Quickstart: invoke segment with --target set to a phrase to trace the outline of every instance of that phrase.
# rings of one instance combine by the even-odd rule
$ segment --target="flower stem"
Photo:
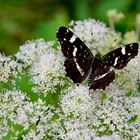
[[[110,28],[115,31],[115,27],[114,23],[112,19],[109,19]]]

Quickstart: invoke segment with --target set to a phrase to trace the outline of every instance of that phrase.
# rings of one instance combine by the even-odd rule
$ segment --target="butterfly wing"
[[[64,55],[66,58],[65,62],[64,63],[65,68],[66,72],[66,76],[70,77],[73,81],[75,83],[80,83],[86,78],[89,73],[90,69],[91,68],[94,57],[93,55],[86,45],[71,31],[67,28],[62,26],[63,27],[60,27],[57,33],[57,37],[59,42],[60,42],[61,46],[61,50]]]
[[[74,83],[81,83],[87,76],[90,70],[91,66],[91,61],[76,59],[77,58],[73,58],[69,59],[66,59],[64,63],[65,68],[66,72],[66,76],[71,78],[72,79]]]
[[[89,76],[89,80],[88,83],[90,87],[90,89],[96,90],[97,89],[103,89],[103,91],[106,87],[107,86],[115,79],[115,74],[113,70],[112,71],[111,67],[104,64],[100,62],[99,62],[96,67],[96,70],[94,66],[95,65],[93,65],[91,73]]]
[[[96,90],[97,89],[103,89],[103,90],[115,79],[115,75],[114,71],[112,71],[111,67],[113,67],[117,69],[121,69],[125,67],[130,60],[135,57],[138,53],[138,43],[133,43],[126,45],[123,47],[121,47],[110,52],[104,56],[99,60],[98,64],[95,70],[94,64],[92,67],[92,71],[89,77],[89,83],[90,89]]]
[[[59,42],[60,42],[61,46],[61,50],[65,57],[68,58],[74,58],[74,57],[78,59],[82,59],[91,60],[93,59],[93,55],[89,49],[75,34],[67,28],[62,26],[63,27],[60,27],[57,33],[57,37]]]
[[[114,50],[110,52],[101,58],[102,63],[107,64],[105,65],[111,66],[117,69],[121,69],[125,67],[129,61],[133,58],[138,54],[138,50],[139,46],[138,43],[130,43],[132,44],[128,44],[124,46]]]

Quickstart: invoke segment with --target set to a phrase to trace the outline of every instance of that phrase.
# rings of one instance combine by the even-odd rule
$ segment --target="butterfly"
[[[61,50],[66,59],[65,58],[64,64],[66,72],[66,76],[73,80],[74,83],[82,83],[88,76],[88,84],[90,88],[91,89],[95,90],[97,89],[101,89],[105,90],[106,86],[108,86],[115,78],[115,74],[112,68],[121,69],[125,67],[129,61],[137,55],[139,46],[138,43],[133,43],[125,45],[122,47],[116,49],[108,53],[102,57],[98,57],[93,55],[89,48],[80,40],[80,38],[67,28],[62,26],[58,30],[56,34],[57,38],[60,43],[61,46]]]

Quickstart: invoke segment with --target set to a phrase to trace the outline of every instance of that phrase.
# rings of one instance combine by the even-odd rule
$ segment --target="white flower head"
[[[7,57],[1,54],[0,55],[0,82],[2,82],[6,83],[10,77],[16,77],[19,71],[20,72],[21,72],[21,68],[19,64],[14,60],[10,57],[12,56]]]
[[[94,19],[85,19],[87,20],[79,21],[72,21],[70,24],[72,27],[73,32],[92,50],[95,50],[101,52],[103,50],[104,53],[104,49],[106,51],[108,51],[108,48],[112,47],[112,44],[109,43],[111,38],[113,39],[113,40],[117,38],[115,38],[117,34],[109,28],[103,23],[99,21],[97,21]]]
[[[26,66],[28,66],[32,65],[33,62],[38,60],[38,57],[39,59],[41,53],[44,52],[46,52],[53,46],[54,42],[52,41],[46,42],[42,39],[37,39],[39,40],[31,41],[27,41],[24,45],[20,46],[20,49],[15,56],[16,56],[17,60],[22,62],[26,68]]]
[[[88,103],[90,104],[89,100],[92,100],[90,94],[89,96],[89,91],[88,87],[87,87],[80,85],[81,86],[76,86],[75,89],[71,90],[70,92],[63,96],[62,97],[61,103],[63,106],[62,105],[63,110],[65,113],[70,112],[76,111],[77,112],[73,114],[76,115],[80,110],[80,112],[88,110],[88,108],[90,105],[88,107]]]
[[[60,57],[57,53],[52,50],[54,49],[50,50],[52,51],[46,52],[46,54],[42,54],[39,59],[38,62],[33,63],[33,64],[30,70],[30,73],[32,77],[32,82],[36,85],[37,85],[34,89],[34,91],[39,92],[37,91],[41,90],[45,92],[50,91],[54,92],[55,91],[55,87],[61,85],[59,86],[63,86],[64,85],[64,81],[60,78],[64,76],[65,76],[64,69],[64,65],[63,67],[61,60],[62,62],[62,57]]]
[[[60,90],[62,86],[63,87],[65,83],[64,78],[65,80],[65,72],[63,64],[64,60],[60,52],[53,48],[54,44],[54,42],[50,41],[51,42],[46,42],[42,39],[38,39],[40,40],[30,41],[29,41],[24,45],[20,47],[20,51],[16,54],[17,59],[24,64],[21,64],[25,67],[30,66],[29,69],[29,74],[31,78],[32,83],[36,86],[33,87],[33,91],[36,92],[42,92],[47,94],[49,92],[56,92],[56,90],[59,86]]]
[[[56,91],[57,86],[62,87],[64,86],[65,82],[63,78],[65,78],[65,73],[63,63],[64,59],[63,58],[57,51],[53,49],[50,49],[45,52],[41,53],[37,61],[35,61],[32,65],[29,73],[30,73],[32,80],[32,81],[35,85],[34,90],[36,92],[43,91],[41,92],[46,92],[51,91],[52,93]]]

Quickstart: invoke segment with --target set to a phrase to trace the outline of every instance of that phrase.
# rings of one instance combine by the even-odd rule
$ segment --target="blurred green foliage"
[[[0,0],[0,52],[4,52],[7,55],[15,53],[18,50],[19,46],[23,44],[26,40],[30,40],[38,38],[45,38],[45,40],[56,40],[55,34],[58,27],[62,25],[67,25],[72,19],[76,20],[80,20],[91,17],[108,23],[108,20],[106,14],[107,10],[116,8],[120,12],[124,13],[125,19],[120,22],[117,26],[117,30],[123,32],[129,30],[133,28],[135,24],[135,16],[140,10],[140,0],[115,0],[117,1],[108,0],[54,0]]]

